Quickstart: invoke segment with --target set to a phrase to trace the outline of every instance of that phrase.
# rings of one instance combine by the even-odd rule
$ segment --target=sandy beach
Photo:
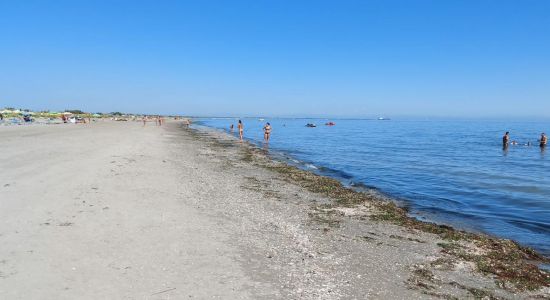
[[[380,207],[361,200],[344,206],[328,192],[301,182],[304,173],[285,174],[286,166],[270,160],[262,151],[219,132],[183,128],[182,123],[171,121],[162,126],[132,122],[99,121],[92,124],[78,124],[11,126],[0,128],[2,150],[0,157],[0,299],[391,299],[486,298],[521,299],[529,297],[550,297],[550,278],[535,268],[522,264],[530,273],[517,272],[522,276],[533,276],[538,282],[505,281],[505,275],[481,266],[493,251],[517,250],[518,260],[532,258],[529,253],[507,242],[488,240],[494,248],[467,239],[447,238],[441,233],[398,224],[393,218],[380,218]],[[366,195],[374,199],[380,195]],[[501,243],[511,248],[500,248]]]

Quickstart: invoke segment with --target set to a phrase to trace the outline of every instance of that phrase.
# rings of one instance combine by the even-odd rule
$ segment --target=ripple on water
[[[351,182],[377,188],[382,192],[406,201],[414,214],[429,219],[470,228],[508,238],[512,238],[550,255],[550,178],[550,154],[541,152],[539,147],[511,146],[506,152],[501,149],[500,139],[504,131],[510,130],[514,139],[521,143],[535,143],[541,131],[550,132],[550,122],[454,121],[416,121],[336,120],[337,126],[328,127],[306,128],[305,123],[325,124],[326,119],[265,119],[274,127],[269,148],[274,153],[285,153],[289,162],[310,170],[340,179],[345,183]],[[262,123],[255,119],[244,119],[246,138],[262,145]],[[204,125],[226,129],[232,120],[222,119],[202,119]]]

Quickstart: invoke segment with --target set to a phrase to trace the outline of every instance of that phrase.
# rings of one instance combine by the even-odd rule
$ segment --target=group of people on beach
[[[268,122],[264,125],[263,129],[264,133],[264,141],[267,143],[269,143],[270,136],[271,134],[272,128],[269,122]],[[242,122],[242,120],[238,120],[237,128],[238,128],[239,133],[239,137],[242,142],[244,135],[244,126]],[[230,132],[233,133],[234,128],[234,124],[230,124]]]
[[[142,118],[143,126],[145,126],[147,122],[149,122],[150,119],[156,123],[156,125],[161,126],[163,125],[165,121],[163,117],[159,116],[153,117],[143,116]]]
[[[510,141],[510,133],[506,132],[502,138],[503,148],[507,149],[509,145],[518,145],[520,144],[516,141]],[[548,139],[545,133],[541,133],[540,139],[538,140],[540,149],[544,149],[546,147],[548,140]],[[524,146],[532,146],[531,142],[527,142]]]
[[[75,115],[71,115],[61,114],[61,116],[60,117],[63,123],[67,123],[80,124],[78,123],[87,124],[85,123],[91,124],[92,120],[90,115],[86,116]],[[85,120],[87,119],[88,121]]]
[[[12,117],[12,120],[14,120],[14,122],[20,122],[22,120],[24,122],[33,122],[34,120],[31,116],[26,114],[21,117],[17,116],[18,117]],[[0,113],[0,123],[3,123],[4,121],[4,117],[2,113]]]

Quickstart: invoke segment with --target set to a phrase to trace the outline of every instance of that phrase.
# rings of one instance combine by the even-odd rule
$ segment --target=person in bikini
[[[272,128],[269,122],[263,127],[264,133],[264,141],[267,143],[269,143],[270,135]]]
[[[241,142],[243,139],[244,127],[242,121],[240,120],[239,119],[238,124],[239,135]]]

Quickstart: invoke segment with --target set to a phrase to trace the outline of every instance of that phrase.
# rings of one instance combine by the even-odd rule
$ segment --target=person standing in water
[[[239,135],[241,142],[243,139],[244,127],[242,121],[240,120],[239,119],[238,124]]]
[[[230,133],[233,133],[234,127],[234,126],[232,123],[230,126]]]
[[[269,143],[270,135],[272,128],[269,122],[268,121],[264,127],[263,126],[264,134],[264,141],[267,143]]]
[[[507,148],[509,144],[510,137],[509,136],[509,132],[506,132],[504,136],[503,135],[502,140],[503,148]]]
[[[540,140],[540,146],[541,148],[545,148],[547,144],[547,137],[544,132],[543,134],[542,132]]]

